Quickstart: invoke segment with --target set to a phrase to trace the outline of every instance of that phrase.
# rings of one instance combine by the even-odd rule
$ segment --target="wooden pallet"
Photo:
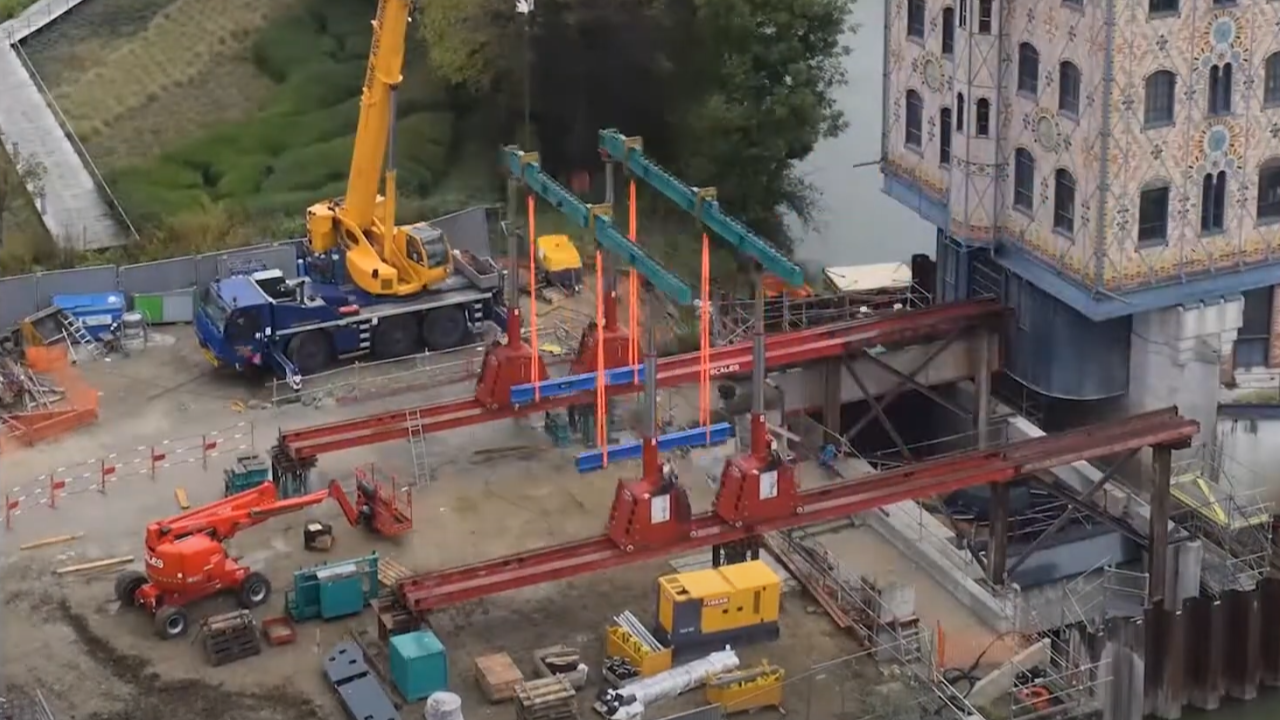
[[[415,574],[400,564],[388,558],[379,555],[377,572],[379,583],[382,588],[388,589],[392,589],[402,580]]]
[[[504,702],[514,697],[516,688],[525,678],[510,656],[506,652],[476,657],[474,666],[476,679],[482,690],[490,702]]]
[[[515,689],[516,707],[516,716],[518,720],[575,720],[579,717],[576,699],[576,691],[568,679],[562,676],[521,682]]]
[[[204,651],[210,664],[215,667],[260,654],[261,650],[261,639],[256,625],[251,614],[244,610],[211,617],[203,621],[201,629]]]

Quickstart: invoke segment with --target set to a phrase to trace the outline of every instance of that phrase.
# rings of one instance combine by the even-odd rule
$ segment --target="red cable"
[[[597,441],[602,453],[602,466],[607,468],[608,464],[607,402],[606,389],[604,342],[604,281],[602,252],[598,248],[596,252],[597,306],[597,317],[596,322],[597,342],[596,353],[597,365],[596,398]]]
[[[536,252],[535,248],[536,226],[535,198],[530,194],[527,199],[529,256],[530,325],[532,357],[532,377],[534,381],[535,397],[535,402],[540,401],[540,374],[539,370],[540,358],[538,338],[536,291]],[[517,272],[514,258],[512,264],[512,271]]]

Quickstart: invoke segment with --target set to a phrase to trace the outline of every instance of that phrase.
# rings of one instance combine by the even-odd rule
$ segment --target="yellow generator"
[[[781,579],[765,562],[757,560],[717,568],[670,575],[659,579],[658,619],[654,634],[658,641],[673,648],[675,656],[719,649],[726,645],[739,646],[747,643],[777,640],[779,636],[778,622],[781,594]]]
[[[575,294],[581,290],[583,282],[583,266],[580,254],[567,235],[548,235],[538,237],[536,243],[536,261],[545,284],[558,287],[569,294]]]

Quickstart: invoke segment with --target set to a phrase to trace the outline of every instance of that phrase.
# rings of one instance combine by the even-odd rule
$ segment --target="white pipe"
[[[737,669],[740,662],[734,651],[727,647],[704,658],[637,681],[618,689],[609,689],[602,694],[601,701],[605,707],[605,715],[611,720],[640,720],[646,707],[664,699],[671,699],[684,692],[704,684],[709,677]]]

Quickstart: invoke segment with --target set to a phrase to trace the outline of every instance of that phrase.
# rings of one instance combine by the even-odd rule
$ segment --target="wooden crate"
[[[503,652],[475,658],[475,673],[477,681],[485,695],[492,702],[504,702],[514,697],[515,689],[525,678],[510,656]]]
[[[578,716],[578,708],[576,700],[576,691],[568,679],[562,676],[535,680],[520,683],[515,690],[517,720],[576,720]]]

